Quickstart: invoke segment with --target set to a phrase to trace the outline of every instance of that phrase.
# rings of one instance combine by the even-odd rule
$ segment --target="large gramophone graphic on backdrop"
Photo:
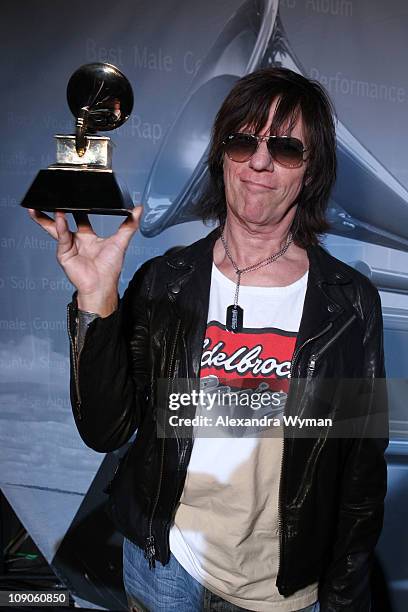
[[[238,78],[258,68],[275,65],[285,67],[307,76],[305,69],[291,48],[278,14],[279,0],[249,0],[244,3],[227,24],[204,60],[192,84],[187,99],[167,133],[150,172],[142,199],[145,211],[141,226],[142,233],[147,236],[157,235],[167,227],[195,219],[194,205],[203,193],[207,177],[206,158],[211,128],[215,115],[227,93]],[[408,250],[407,212],[408,192],[339,121],[337,126],[338,178],[329,209],[329,219],[332,225],[332,233],[401,250]]]
[[[114,65],[103,63],[91,63],[80,67],[70,78],[67,88],[67,99],[69,107],[75,119],[75,135],[56,135],[56,163],[39,172],[22,202],[22,206],[47,211],[62,210],[68,212],[91,212],[95,214],[110,214],[127,215],[133,206],[129,193],[112,170],[112,140],[108,137],[99,135],[98,132],[110,131],[119,127],[128,119],[133,107],[133,94],[131,86],[126,77]]]

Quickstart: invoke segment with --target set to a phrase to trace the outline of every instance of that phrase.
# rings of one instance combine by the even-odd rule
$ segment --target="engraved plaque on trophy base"
[[[64,166],[79,166],[83,169],[90,169],[93,167],[102,167],[111,169],[112,165],[112,149],[114,145],[109,137],[100,136],[94,135],[86,137],[87,143],[87,147],[82,156],[79,156],[76,149],[76,139],[74,135],[55,135],[56,143],[56,159],[57,163],[50,166],[50,168]]]

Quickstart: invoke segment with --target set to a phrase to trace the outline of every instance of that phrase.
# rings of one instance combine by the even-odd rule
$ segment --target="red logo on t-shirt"
[[[236,334],[228,331],[219,322],[211,321],[207,326],[206,336],[204,341],[201,365],[201,377],[215,376],[224,383],[234,381],[234,386],[240,386],[245,378],[245,387],[256,387],[262,379],[268,379],[269,388],[288,392],[290,367],[296,339],[296,333],[284,331],[276,328],[263,328],[245,329],[241,332]]]

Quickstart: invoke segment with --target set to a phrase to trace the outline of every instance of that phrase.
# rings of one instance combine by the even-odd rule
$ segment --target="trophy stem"
[[[87,118],[89,114],[89,109],[86,107],[82,107],[79,116],[77,117],[76,124],[75,146],[78,157],[83,157],[87,149],[89,141],[86,136],[87,124]]]

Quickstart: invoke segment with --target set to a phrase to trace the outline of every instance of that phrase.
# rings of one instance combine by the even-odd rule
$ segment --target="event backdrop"
[[[385,329],[386,364],[390,385],[392,441],[388,451],[390,481],[384,530],[378,549],[378,558],[390,592],[393,609],[402,612],[408,608],[408,531],[404,520],[407,507],[408,475],[407,459],[408,425],[406,406],[408,361],[408,73],[406,69],[408,10],[405,0],[266,0],[158,0],[80,1],[30,0],[23,3],[9,3],[1,23],[2,54],[0,240],[1,341],[0,487],[48,561],[65,577],[69,572],[57,557],[82,512],[92,518],[90,493],[115,464],[114,456],[103,457],[84,446],[74,426],[68,395],[69,362],[65,311],[73,290],[55,259],[55,242],[34,224],[19,204],[38,170],[55,161],[54,134],[73,132],[73,120],[66,102],[66,87],[69,77],[81,64],[100,61],[113,63],[127,75],[135,92],[135,108],[129,121],[111,136],[115,142],[114,169],[124,178],[135,202],[142,202],[145,208],[142,228],[129,247],[119,289],[123,291],[139,264],[173,246],[189,244],[209,231],[190,211],[206,181],[205,161],[209,132],[216,110],[236,79],[259,66],[284,65],[318,81],[328,89],[336,108],[339,175],[328,213],[333,227],[323,242],[331,253],[367,274],[381,291]],[[104,236],[115,230],[121,219],[109,217],[93,217],[94,227]],[[96,605],[105,602],[89,590],[86,598]],[[73,586],[81,603],[87,589]]]

